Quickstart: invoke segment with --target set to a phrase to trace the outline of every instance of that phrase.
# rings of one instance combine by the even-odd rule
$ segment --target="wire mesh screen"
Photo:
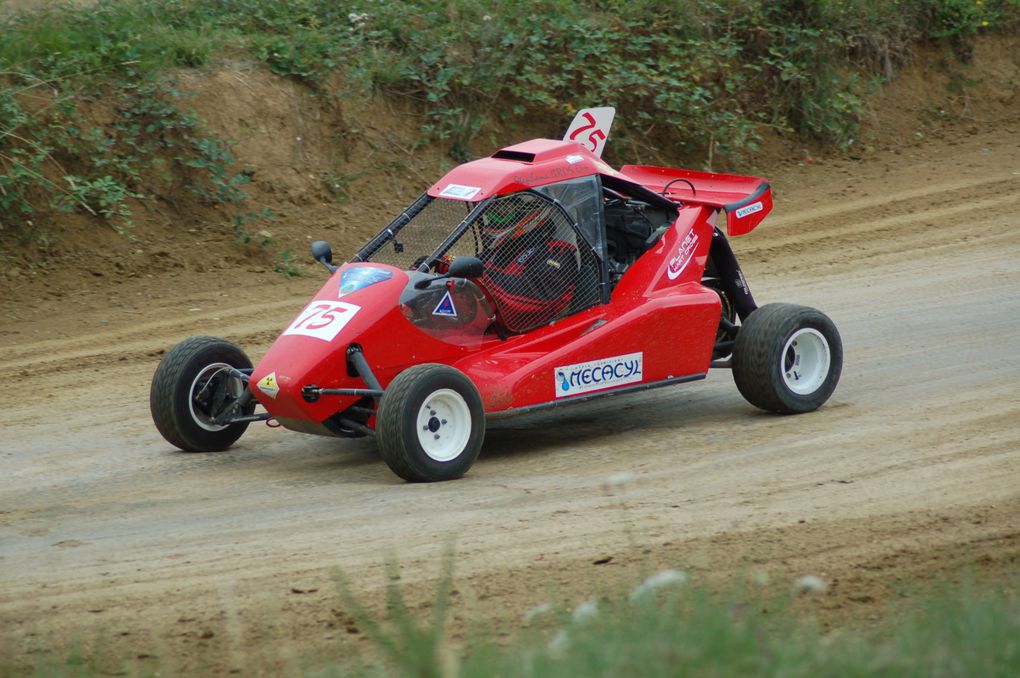
[[[480,280],[496,304],[498,317],[509,331],[519,332],[541,326],[566,315],[594,305],[598,302],[598,273],[597,262],[591,248],[580,241],[572,224],[559,208],[533,194],[516,194],[495,201],[484,211],[447,254],[454,255],[471,255],[480,258],[484,265],[484,274]]]
[[[494,200],[472,220],[467,229],[444,252],[440,247],[478,204],[445,199],[432,199],[402,227],[384,230],[374,242],[382,244],[364,259],[409,270],[427,263],[433,271],[444,271],[444,263],[458,256],[478,257],[484,263],[484,274],[479,280],[495,303],[498,317],[506,329],[512,332],[523,332],[546,324],[564,316],[596,305],[599,301],[599,262],[590,244],[580,237],[569,217],[547,198],[531,193],[518,193]],[[363,252],[376,246],[370,243]]]
[[[439,198],[431,201],[377,250],[365,259],[369,261],[391,265],[405,270],[415,268],[429,255],[433,253],[463,220],[474,207],[475,203]]]

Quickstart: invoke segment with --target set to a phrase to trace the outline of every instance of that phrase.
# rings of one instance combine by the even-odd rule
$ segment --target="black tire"
[[[425,364],[412,367],[398,374],[386,389],[379,406],[376,428],[380,454],[392,471],[405,480],[412,482],[429,482],[455,479],[464,475],[478,457],[484,439],[485,417],[483,404],[477,389],[468,377],[454,368],[439,364]]]
[[[156,369],[150,389],[150,411],[157,429],[169,443],[187,452],[201,452],[220,451],[226,449],[242,435],[248,426],[248,422],[235,423],[224,426],[213,425],[210,421],[212,408],[222,412],[222,407],[236,400],[248,388],[240,379],[217,366],[227,365],[239,369],[252,368],[252,363],[241,349],[228,341],[212,337],[190,337],[168,351]],[[249,416],[254,410],[256,401],[252,400],[242,411]]]
[[[794,414],[813,411],[827,401],[837,385],[842,369],[843,351],[840,336],[834,324],[824,313],[808,307],[779,303],[765,305],[750,314],[739,329],[733,352],[732,369],[734,380],[740,392],[747,401],[761,409],[784,414]]]

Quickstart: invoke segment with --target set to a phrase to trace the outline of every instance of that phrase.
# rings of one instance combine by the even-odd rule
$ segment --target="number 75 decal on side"
[[[288,328],[284,331],[282,335],[303,335],[327,341],[332,341],[361,308],[359,306],[341,301],[313,300],[296,318]]]

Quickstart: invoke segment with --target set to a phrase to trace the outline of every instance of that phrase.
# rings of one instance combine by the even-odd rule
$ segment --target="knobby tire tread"
[[[177,391],[176,387],[189,363],[202,351],[213,348],[223,349],[229,347],[248,359],[242,350],[220,338],[208,336],[197,336],[188,338],[170,349],[161,361],[154,375],[150,390],[150,412],[156,428],[166,441],[182,450],[190,452],[202,450],[180,433],[179,417],[187,417],[187,413],[175,411],[175,402]]]

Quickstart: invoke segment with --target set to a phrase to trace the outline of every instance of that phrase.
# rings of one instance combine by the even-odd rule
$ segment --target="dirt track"
[[[76,639],[142,668],[156,656],[164,665],[212,671],[277,667],[353,635],[332,577],[338,566],[371,599],[385,582],[382,564],[395,559],[418,601],[424,598],[449,543],[456,547],[461,619],[492,618],[504,629],[537,602],[561,596],[574,601],[619,580],[632,582],[651,567],[678,566],[704,578],[761,569],[780,582],[811,572],[831,583],[818,608],[827,622],[874,617],[917,581],[967,566],[988,577],[1017,572],[1020,547],[1020,128],[925,145],[870,160],[790,168],[775,178],[777,209],[755,233],[733,241],[759,303],[782,300],[816,306],[828,312],[842,332],[845,348],[844,378],[828,406],[800,418],[769,416],[746,405],[724,370],[704,382],[503,423],[490,433],[480,461],[463,481],[428,486],[403,484],[375,457],[370,443],[332,441],[254,426],[229,453],[194,456],[173,451],[157,434],[147,415],[148,383],[161,350],[190,334],[215,334],[240,342],[256,359],[319,282],[313,278],[221,293],[213,273],[73,292],[57,301],[20,300],[0,330],[0,461],[0,652],[26,668]],[[605,479],[629,470],[635,477],[621,490],[604,489]]]

